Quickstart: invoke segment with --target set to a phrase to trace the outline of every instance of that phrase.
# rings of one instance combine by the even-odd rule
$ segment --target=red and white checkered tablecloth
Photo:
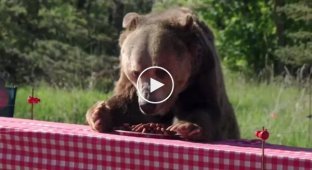
[[[11,118],[0,118],[0,170],[15,169],[85,169],[122,169],[175,169],[179,170],[186,169],[226,169],[253,170],[261,168],[261,150],[259,141],[230,141],[211,144],[195,143],[186,141],[124,136],[119,135],[98,133],[91,131],[89,126],[58,123]],[[312,169],[312,149],[301,149],[267,144],[266,150],[265,169]]]

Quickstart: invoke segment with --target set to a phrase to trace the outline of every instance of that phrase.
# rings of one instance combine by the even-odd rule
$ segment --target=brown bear
[[[108,132],[112,131],[113,127],[119,126],[124,123],[135,124],[152,122],[166,124],[169,126],[167,130],[173,131],[179,133],[181,137],[189,140],[210,142],[227,139],[238,139],[240,136],[238,125],[233,109],[228,99],[225,88],[219,59],[215,49],[213,32],[193,14],[191,10],[184,8],[176,8],[161,12],[156,12],[144,15],[140,15],[136,13],[128,13],[123,20],[123,27],[126,29],[120,34],[119,44],[121,49],[120,56],[120,77],[115,86],[113,97],[106,101],[101,101],[97,103],[88,110],[86,116],[87,121],[94,130],[101,132]],[[153,92],[153,94],[146,92],[146,89],[136,87],[139,74],[146,68],[152,66],[161,66],[170,72],[173,78],[175,86],[172,94],[169,99],[162,103],[158,104],[151,104],[137,96],[139,92],[145,93],[147,98],[161,98],[168,92],[168,88],[161,88]],[[150,70],[149,75],[153,75],[163,82],[164,84],[169,83],[170,79],[162,71]]]

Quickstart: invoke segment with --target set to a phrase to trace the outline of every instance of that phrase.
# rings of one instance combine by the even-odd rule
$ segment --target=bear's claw
[[[200,140],[202,137],[202,128],[196,124],[190,122],[186,122],[183,121],[176,123],[168,127],[167,130],[177,132],[180,136],[182,138],[190,140]]]

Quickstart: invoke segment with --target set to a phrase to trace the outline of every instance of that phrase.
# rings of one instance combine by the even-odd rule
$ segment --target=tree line
[[[66,87],[77,86],[82,87],[102,87],[109,88],[113,85],[112,80],[118,73],[118,57],[119,53],[118,40],[119,34],[122,30],[121,24],[124,15],[128,12],[146,13],[164,9],[175,6],[184,6],[192,8],[202,20],[203,20],[214,30],[220,55],[225,66],[234,71],[239,71],[251,76],[265,75],[269,73],[279,75],[284,73],[286,67],[292,74],[299,68],[310,69],[312,64],[312,27],[311,22],[312,14],[311,1],[305,0],[270,0],[252,1],[242,0],[238,1],[224,0],[164,0],[160,1],[152,0],[116,0],[108,1],[100,0],[96,1],[78,0],[54,0],[50,1],[36,0],[31,1],[15,0],[0,0],[0,76],[15,85],[34,84],[41,82],[46,82],[53,86]]]

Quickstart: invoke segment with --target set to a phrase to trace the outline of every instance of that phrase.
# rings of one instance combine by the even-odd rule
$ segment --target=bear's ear
[[[178,22],[179,26],[184,27],[182,28],[188,29],[192,27],[193,23],[193,17],[191,15],[187,14],[186,14],[182,16],[181,15],[178,19]]]
[[[131,13],[127,13],[124,17],[123,20],[122,27],[125,28],[132,30],[136,28],[137,26],[140,15],[134,12],[129,12]]]

